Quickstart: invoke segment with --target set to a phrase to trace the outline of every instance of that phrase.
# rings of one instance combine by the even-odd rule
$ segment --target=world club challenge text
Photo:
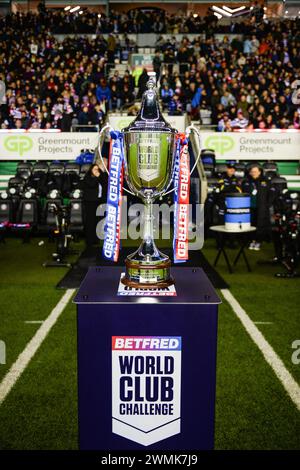
[[[114,384],[119,391],[113,395],[118,401],[118,415],[123,416],[133,416],[137,415],[144,416],[153,416],[158,415],[173,416],[178,407],[178,398],[180,391],[181,357],[181,337],[113,337],[112,344],[114,369],[113,374]]]

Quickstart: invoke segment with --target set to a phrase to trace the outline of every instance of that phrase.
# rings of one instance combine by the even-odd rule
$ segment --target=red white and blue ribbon
[[[188,148],[188,142],[185,134],[178,134],[176,142],[176,151],[174,173],[174,231],[173,242],[174,262],[176,263],[188,261],[188,227],[190,183],[190,164]]]
[[[116,131],[110,132],[112,140],[110,146],[109,167],[108,188],[106,212],[105,234],[103,246],[103,256],[107,259],[115,262],[118,261],[120,246],[120,236],[121,214],[123,180],[124,149],[123,144],[123,133]]]

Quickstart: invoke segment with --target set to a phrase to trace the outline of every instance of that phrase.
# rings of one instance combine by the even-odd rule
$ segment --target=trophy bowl
[[[175,132],[157,131],[146,131],[124,131],[125,157],[125,175],[128,186],[134,193],[143,199],[147,199],[151,193],[151,200],[162,195],[169,187],[172,181],[172,177],[174,162],[175,138]]]

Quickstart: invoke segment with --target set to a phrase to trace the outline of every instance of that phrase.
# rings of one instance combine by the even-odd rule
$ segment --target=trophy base
[[[171,262],[169,259],[165,261],[159,263],[153,264],[146,264],[142,262],[131,261],[128,257],[125,261],[126,271],[126,275],[120,280],[123,284],[129,287],[138,288],[165,288],[169,286],[174,284],[174,280],[170,274],[170,270]]]

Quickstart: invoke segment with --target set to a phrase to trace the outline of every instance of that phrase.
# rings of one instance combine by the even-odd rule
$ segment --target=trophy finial
[[[156,72],[148,72],[148,75],[149,79],[147,83],[147,88],[152,90],[153,89],[155,88],[156,84]]]
[[[171,128],[171,126],[167,123],[162,114],[159,104],[159,99],[156,88],[156,72],[148,72],[148,76],[149,78],[146,85],[146,89],[143,94],[142,99],[141,108],[135,120],[128,127],[123,130],[126,132],[132,132],[136,130],[140,131],[145,130],[152,130],[168,132],[174,133],[177,131]]]
[[[153,90],[155,86],[155,85],[154,81],[150,78],[148,82],[147,81],[147,86],[148,90]]]

